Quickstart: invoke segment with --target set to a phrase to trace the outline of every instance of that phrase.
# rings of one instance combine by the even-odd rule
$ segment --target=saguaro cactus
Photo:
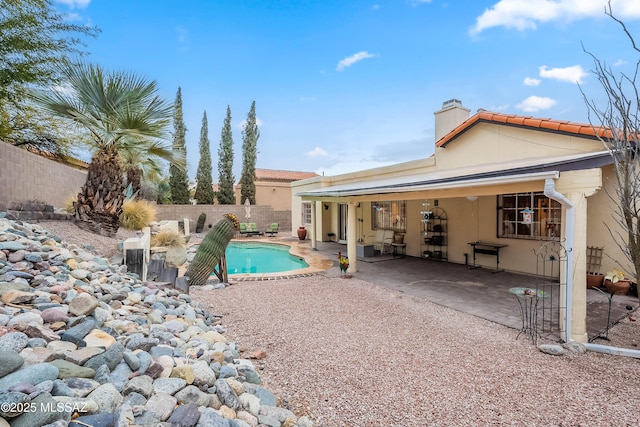
[[[205,237],[201,243],[192,262],[190,264],[185,275],[189,286],[193,286],[204,285],[218,263],[224,256],[227,245],[235,233],[237,218],[230,214],[226,214],[224,218],[219,221]]]
[[[205,222],[206,220],[206,215],[203,211],[199,216],[197,221],[196,228],[196,233],[200,233],[203,231]]]

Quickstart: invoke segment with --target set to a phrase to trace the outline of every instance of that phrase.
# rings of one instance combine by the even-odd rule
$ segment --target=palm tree
[[[95,233],[113,237],[119,228],[119,218],[124,198],[124,187],[121,148],[134,141],[145,144],[149,141],[163,139],[172,114],[172,106],[158,95],[157,83],[134,74],[122,72],[105,72],[99,65],[77,64],[64,70],[65,84],[64,89],[53,89],[47,92],[39,91],[31,93],[35,102],[47,111],[61,117],[70,118],[87,129],[91,135],[96,150],[89,166],[87,180],[74,203],[76,224]]]
[[[171,144],[164,141],[154,140],[144,140],[128,138],[119,143],[119,151],[122,161],[127,187],[131,186],[131,191],[133,195],[141,189],[142,181],[151,182],[158,182],[163,176],[163,165],[159,160],[165,160],[184,170],[186,169],[186,159],[176,151],[173,151]]]

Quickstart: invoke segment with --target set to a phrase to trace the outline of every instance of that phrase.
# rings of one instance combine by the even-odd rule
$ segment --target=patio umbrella
[[[251,207],[250,202],[248,198],[246,198],[244,203],[245,213],[245,219],[249,220],[251,216],[250,211],[251,211]]]

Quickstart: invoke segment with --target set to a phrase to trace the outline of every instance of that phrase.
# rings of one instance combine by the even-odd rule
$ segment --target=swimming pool
[[[281,272],[305,268],[309,266],[304,260],[293,256],[289,253],[289,246],[273,244],[249,242],[245,243],[237,242],[231,242],[227,247],[226,253],[227,267],[228,274],[259,273],[268,273]]]

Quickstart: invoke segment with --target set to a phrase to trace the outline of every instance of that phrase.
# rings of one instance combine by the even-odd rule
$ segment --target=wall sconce
[[[467,196],[466,199],[472,202],[478,200],[479,197],[477,196]]]
[[[329,205],[325,203],[326,204],[323,204],[325,210],[328,210],[329,209]]]

